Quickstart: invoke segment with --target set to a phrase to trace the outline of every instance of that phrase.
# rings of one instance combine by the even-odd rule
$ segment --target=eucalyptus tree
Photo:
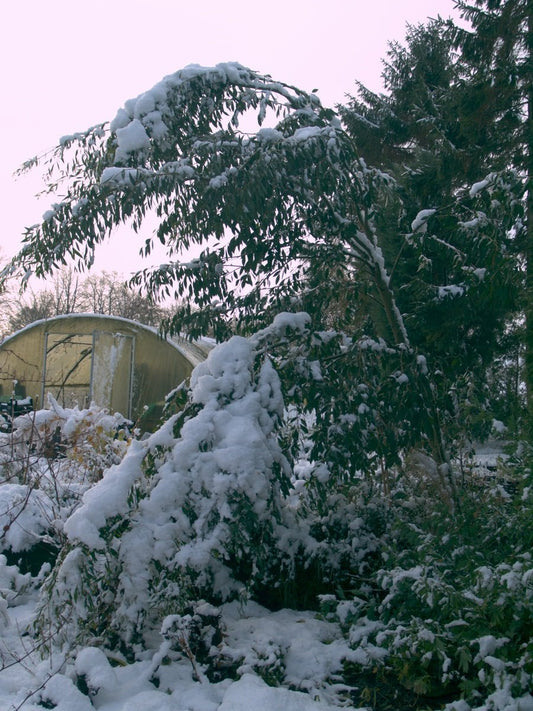
[[[149,216],[157,220],[154,234],[140,239],[139,250],[149,256],[156,239],[167,247],[168,262],[138,273],[133,281],[155,295],[175,296],[182,304],[164,326],[167,331],[186,331],[192,338],[208,331],[223,340],[235,329],[243,333],[261,327],[275,312],[307,308],[315,327],[302,353],[280,360],[293,379],[286,392],[316,413],[316,456],[322,456],[343,478],[379,460],[385,467],[397,459],[403,447],[428,446],[440,465],[447,460],[431,379],[424,353],[416,350],[409,334],[416,311],[406,298],[401,309],[397,298],[404,285],[390,279],[395,266],[388,249],[391,231],[401,230],[402,196],[395,178],[361,159],[353,139],[332,110],[323,107],[316,96],[233,63],[210,68],[188,67],[163,79],[156,87],[127,102],[112,121],[64,138],[45,160],[48,191],[62,196],[38,224],[25,231],[23,247],[9,269],[43,276],[73,257],[82,269],[92,262],[94,250],[119,224],[129,221],[133,231],[140,234]],[[350,284],[342,321],[350,331],[325,334],[328,295],[345,289]],[[412,240],[418,240],[429,215],[424,211],[413,219]]]
[[[243,311],[257,317],[269,303],[299,288],[303,265],[319,255],[362,264],[371,271],[394,339],[399,342],[407,338],[402,320],[395,307],[380,260],[371,207],[377,194],[387,188],[387,178],[358,161],[351,141],[332,112],[322,107],[318,98],[233,64],[210,69],[190,67],[166,78],[155,87],[126,105],[109,125],[100,125],[66,138],[48,159],[48,189],[65,188],[65,196],[46,213],[43,223],[27,229],[23,247],[13,264],[40,277],[58,267],[70,254],[83,267],[92,262],[94,249],[117,224],[130,219],[136,232],[151,209],[158,215],[156,234],[141,244],[141,251],[150,254],[154,238],[165,244],[172,259],[191,246],[199,247],[198,257],[183,262],[177,258],[137,276],[151,290],[175,295],[195,298],[202,310],[178,315],[173,326],[187,326],[194,335],[210,321],[219,336],[228,331],[234,316],[244,319]],[[250,135],[238,125],[255,108],[260,126],[270,111],[279,120],[275,128],[262,128]]]

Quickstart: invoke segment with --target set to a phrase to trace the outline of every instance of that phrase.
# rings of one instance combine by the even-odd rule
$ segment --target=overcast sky
[[[220,62],[235,61],[309,91],[316,88],[323,104],[332,106],[353,90],[356,78],[375,91],[380,89],[381,60],[386,54],[388,40],[404,41],[406,23],[415,24],[437,16],[448,17],[454,13],[454,0],[271,0],[265,3],[248,0],[193,0],[13,0],[2,6],[2,34],[0,44],[2,103],[0,114],[0,205],[2,217],[1,259],[15,254],[23,228],[38,221],[48,205],[33,198],[41,185],[37,174],[15,180],[12,174],[24,160],[55,145],[60,137],[112,118],[124,101],[152,87],[159,79],[191,63],[211,66]],[[137,243],[123,235],[103,249],[95,267],[127,273],[138,268]]]

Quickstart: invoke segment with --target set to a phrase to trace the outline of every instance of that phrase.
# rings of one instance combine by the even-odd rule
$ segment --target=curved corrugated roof
[[[194,366],[204,361],[214,344],[208,340],[204,339],[197,341],[190,341],[186,337],[178,335],[171,337],[163,337],[160,333],[157,328],[129,319],[119,316],[95,313],[79,313],[75,312],[37,320],[16,331],[5,338],[0,344],[0,348],[9,343],[9,341],[23,333],[32,329],[40,325],[57,323],[67,319],[78,318],[82,319],[89,318],[97,318],[107,322],[113,321],[122,322],[136,328],[145,330],[151,332],[159,338],[163,338],[168,343],[177,350]]]

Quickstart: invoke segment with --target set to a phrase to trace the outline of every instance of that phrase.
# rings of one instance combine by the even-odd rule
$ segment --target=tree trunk
[[[426,374],[420,373],[416,384],[425,405],[428,422],[427,436],[431,454],[437,466],[443,485],[448,490],[451,497],[450,501],[456,498],[456,487],[450,460],[445,446],[443,430],[431,383]],[[389,279],[382,265],[376,262],[373,271],[374,282],[385,317],[386,323],[395,346],[404,345],[410,349],[409,338],[402,315],[396,303]],[[387,334],[383,334],[387,340]]]

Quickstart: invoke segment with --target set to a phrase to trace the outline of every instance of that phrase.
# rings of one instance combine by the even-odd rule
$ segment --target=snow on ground
[[[341,688],[322,684],[323,680],[340,669],[342,660],[349,652],[336,625],[316,618],[313,613],[284,610],[272,613],[252,602],[243,608],[237,602],[223,606],[222,614],[226,629],[225,644],[228,652],[241,661],[236,679],[210,683],[207,679],[195,680],[193,667],[185,655],[158,666],[161,655],[131,664],[112,664],[101,649],[86,648],[79,652],[75,661],[65,664],[59,653],[43,660],[33,651],[36,641],[24,633],[32,618],[34,599],[9,608],[4,619],[0,618],[2,636],[0,644],[0,710],[5,711],[40,711],[44,708],[54,708],[58,711],[224,711],[325,711],[336,706],[334,696]],[[279,649],[284,653],[285,664],[283,686],[270,686],[256,673],[256,669],[274,658]],[[4,587],[9,569],[5,564],[0,567],[0,587]],[[150,679],[158,678],[157,687]]]

